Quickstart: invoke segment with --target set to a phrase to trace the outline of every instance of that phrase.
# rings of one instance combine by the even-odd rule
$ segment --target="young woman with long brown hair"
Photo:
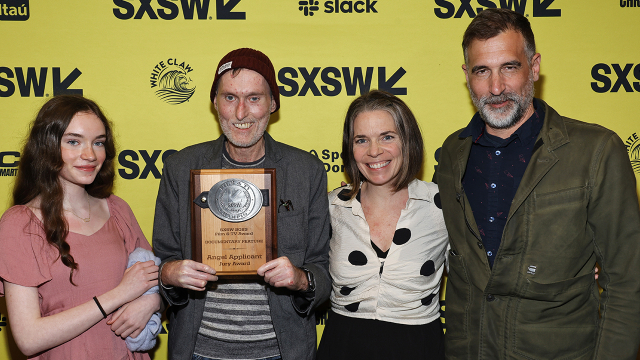
[[[0,222],[0,294],[5,296],[12,333],[17,345],[25,355],[38,359],[149,359],[148,355],[128,351],[123,339],[140,333],[153,313],[159,309],[161,301],[157,294],[140,296],[157,283],[157,267],[152,261],[138,263],[127,270],[127,256],[137,247],[150,248],[129,206],[113,194],[115,146],[110,124],[96,103],[80,96],[65,95],[54,97],[44,104],[33,123],[22,154],[13,194],[13,206],[4,213]]]

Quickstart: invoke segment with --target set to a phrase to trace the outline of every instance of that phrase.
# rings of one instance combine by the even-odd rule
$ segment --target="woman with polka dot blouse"
[[[413,114],[402,100],[386,92],[373,90],[353,101],[346,114],[343,137],[343,150],[345,170],[353,183],[330,192],[329,197],[332,228],[330,259],[330,271],[333,281],[331,300],[332,307],[323,335],[318,353],[318,360],[391,359],[444,359],[443,331],[439,313],[439,289],[449,243],[440,204],[437,184],[423,182],[415,178],[421,167],[423,158],[423,146],[421,132]]]

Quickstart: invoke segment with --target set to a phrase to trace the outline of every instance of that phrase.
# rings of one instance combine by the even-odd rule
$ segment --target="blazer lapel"
[[[558,161],[558,159],[554,152],[554,150],[568,143],[569,140],[565,125],[560,115],[545,103],[539,100],[542,105],[546,107],[546,114],[543,127],[534,147],[535,150],[528,165],[512,202],[507,220],[507,224],[512,216],[523,203],[537,185]]]

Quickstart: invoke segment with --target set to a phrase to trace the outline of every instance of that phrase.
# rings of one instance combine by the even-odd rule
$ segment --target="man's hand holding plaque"
[[[211,281],[217,281],[216,270],[205,264],[190,260],[178,260],[164,263],[161,274],[161,284],[164,286],[175,286],[197,291],[202,291],[206,290],[207,283]],[[258,275],[263,277],[265,282],[275,287],[284,287],[294,291],[307,291],[310,285],[304,271],[292,264],[287,257],[283,256],[262,265],[257,271]]]
[[[275,287],[284,287],[294,291],[307,291],[310,285],[304,271],[292,264],[287,257],[283,256],[267,263],[261,266],[257,271],[258,275],[263,276],[265,282]]]
[[[217,281],[216,270],[205,264],[190,260],[178,260],[165,263],[162,267],[161,272],[161,284],[164,286],[175,286],[197,291],[204,291],[208,282],[211,281]]]

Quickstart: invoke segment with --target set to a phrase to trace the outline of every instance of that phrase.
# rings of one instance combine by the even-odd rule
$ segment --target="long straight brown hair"
[[[46,235],[47,242],[58,250],[62,263],[70,269],[69,281],[73,284],[73,272],[79,268],[70,252],[70,247],[66,240],[68,233],[68,225],[63,212],[64,191],[59,178],[59,174],[64,164],[61,154],[61,139],[74,116],[78,113],[93,113],[101,120],[105,128],[106,136],[105,144],[106,158],[93,183],[84,187],[92,197],[105,198],[112,194],[115,172],[114,160],[115,156],[115,146],[110,123],[96,103],[79,95],[60,95],[52,98],[43,105],[32,124],[21,155],[13,193],[13,205],[25,205],[35,198],[40,196],[40,211],[42,215],[42,227]]]

